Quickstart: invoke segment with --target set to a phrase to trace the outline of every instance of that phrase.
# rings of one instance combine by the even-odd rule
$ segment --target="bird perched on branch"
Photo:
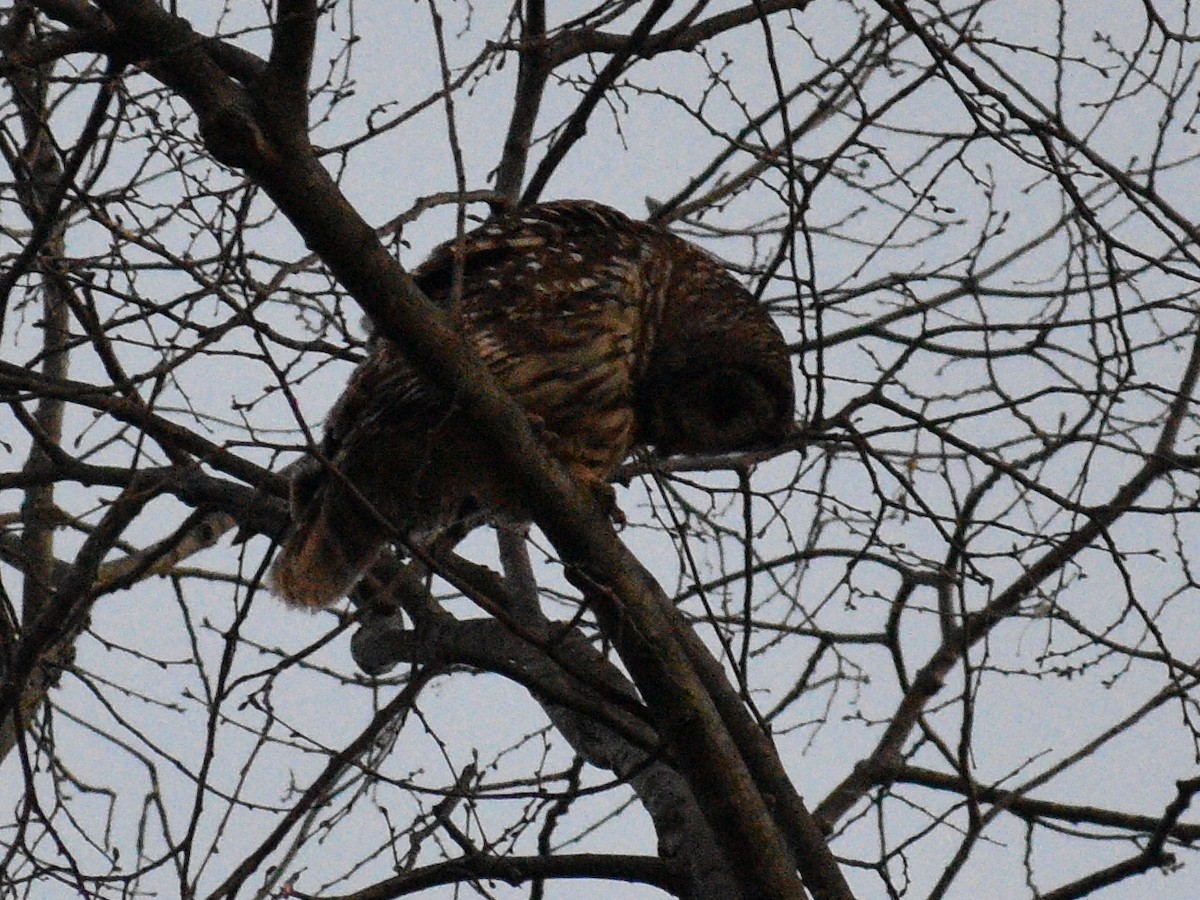
[[[793,428],[794,383],[785,341],[769,315],[715,258],[667,231],[591,201],[556,201],[501,214],[460,238],[441,245],[412,275],[424,293],[441,305],[499,383],[526,412],[549,452],[580,482],[603,494],[611,474],[635,445],[652,445],[662,454],[734,451],[778,441]],[[295,476],[292,493],[293,528],[272,571],[274,592],[293,605],[319,609],[347,593],[389,538],[429,536],[474,509],[498,519],[523,520],[519,491],[505,482],[483,440],[446,393],[419,376],[397,344],[379,337],[327,417],[320,453]]]

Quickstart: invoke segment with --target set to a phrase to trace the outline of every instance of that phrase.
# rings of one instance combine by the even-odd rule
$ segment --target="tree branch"
[[[624,70],[626,64],[642,47],[654,25],[666,12],[672,4],[672,0],[655,0],[622,46],[614,51],[612,57],[598,75],[540,162],[522,196],[520,205],[526,205],[536,202],[549,179],[569,150],[586,132],[587,121],[604,95],[614,84]]]
[[[19,642],[3,665],[3,679],[0,683],[0,759],[7,755],[30,714],[40,706],[47,690],[56,683],[60,670],[73,654],[73,640],[85,626],[95,594],[93,584],[103,558],[115,545],[123,531],[158,491],[153,478],[139,478],[137,484],[121,494],[110,506],[95,529],[84,543],[54,595],[54,602],[48,604],[23,626]]]
[[[653,857],[581,853],[546,856],[467,856],[427,866],[386,880],[363,890],[337,896],[322,894],[320,900],[393,900],[436,886],[460,883],[464,880],[499,880],[513,886],[540,879],[587,878],[650,885],[674,895],[679,894],[680,882],[676,866]],[[319,900],[317,895],[292,893],[301,900]]]
[[[856,766],[854,771],[822,801],[814,813],[826,831],[877,783],[878,773],[893,767],[928,701],[939,693],[949,672],[970,648],[987,636],[996,625],[1010,617],[1041,583],[1058,572],[1079,553],[1094,543],[1174,466],[1174,443],[1200,378],[1200,334],[1196,334],[1185,370],[1153,450],[1149,453],[1141,469],[1114,493],[1110,501],[1091,510],[1086,521],[1027,567],[1024,573],[977,612],[967,614],[960,626],[948,629],[941,645],[918,672],[871,755]]]
[[[705,41],[755,20],[762,14],[768,15],[785,10],[805,10],[812,0],[764,0],[757,4],[753,3],[692,23],[684,22],[647,37],[638,52],[639,58],[648,59],[665,52],[690,50]],[[548,62],[552,68],[589,53],[615,53],[627,46],[631,35],[610,33],[588,28],[580,28],[557,35],[552,39]]]
[[[317,7],[315,0],[279,0],[277,7],[277,18],[272,30],[272,42],[270,54],[262,81],[272,93],[271,103],[265,108],[288,123],[288,130],[307,131],[308,115],[308,86],[316,37]]]
[[[519,198],[532,140],[532,135],[547,79],[553,67],[547,59],[544,0],[526,0],[524,24],[518,51],[518,73],[510,122],[496,176],[496,192],[515,204]]]

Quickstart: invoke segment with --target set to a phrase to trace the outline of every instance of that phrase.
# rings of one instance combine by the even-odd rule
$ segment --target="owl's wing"
[[[321,452],[328,460],[335,461],[361,443],[370,439],[390,419],[406,410],[437,404],[437,394],[417,373],[397,346],[389,341],[380,339],[375,341],[370,356],[353,372],[347,385],[331,409],[326,420],[322,439]]]

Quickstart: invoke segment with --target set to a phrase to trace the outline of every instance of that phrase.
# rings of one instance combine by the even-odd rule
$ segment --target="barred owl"
[[[443,307],[505,390],[523,407],[549,452],[586,486],[599,489],[636,444],[651,445],[663,454],[732,451],[780,439],[792,425],[794,387],[786,345],[771,318],[713,257],[657,226],[637,222],[608,207],[586,201],[558,201],[500,215],[459,239],[442,244],[412,275],[425,293]],[[316,608],[345,595],[393,533],[418,540],[459,519],[468,507],[499,518],[521,519],[519,492],[495,471],[488,450],[447,394],[418,376],[395,343],[378,338],[327,417],[320,462],[311,459],[292,483],[293,529],[273,570],[273,590],[291,604]],[[462,280],[456,295],[453,284],[458,261]]]

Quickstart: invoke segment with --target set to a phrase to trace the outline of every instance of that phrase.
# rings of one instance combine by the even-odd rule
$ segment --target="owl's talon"
[[[592,476],[586,479],[585,484],[605,516],[609,518],[613,525],[619,528],[627,524],[626,516],[617,504],[615,488],[607,482]]]
[[[597,485],[595,489],[595,496],[602,510],[616,528],[623,528],[627,523],[627,518],[617,502],[615,490],[610,483],[605,482]]]
[[[612,523],[617,530],[623,529],[627,524],[627,517],[618,505],[614,502],[612,506],[608,511],[608,515]]]

